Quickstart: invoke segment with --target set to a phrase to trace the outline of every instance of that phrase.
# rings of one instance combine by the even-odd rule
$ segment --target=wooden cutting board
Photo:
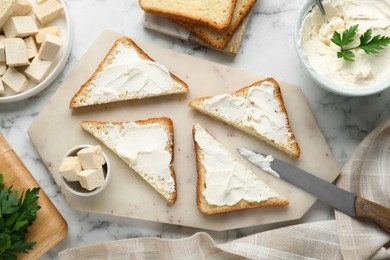
[[[20,254],[18,259],[36,259],[47,252],[64,238],[67,233],[67,226],[66,222],[47,196],[41,188],[39,195],[39,198],[37,202],[41,207],[37,214],[37,218],[29,228],[26,237],[26,241],[33,241],[37,242],[36,246],[27,254]],[[0,133],[0,173],[2,173],[4,177],[4,182],[5,186],[13,186],[13,190],[18,190],[19,195],[27,189],[31,189],[35,187],[39,187],[39,185],[31,174],[16,154],[8,144],[3,136]]]
[[[302,150],[302,156],[298,159],[293,159],[284,153],[259,140],[223,123],[214,120],[189,108],[187,103],[194,98],[231,92],[264,78],[264,76],[246,72],[179,53],[134,39],[141,48],[154,59],[164,65],[189,85],[190,91],[187,95],[175,95],[82,108],[71,110],[69,104],[71,98],[94,71],[120,34],[105,30],[74,68],[43,110],[36,118],[30,127],[28,132],[33,143],[72,208],[78,210],[174,224],[214,230],[224,230],[298,219],[314,204],[315,198],[292,186],[259,170],[241,157],[236,151],[236,147],[245,147],[275,156],[328,181],[333,181],[339,173],[339,169],[300,88],[284,82],[279,82],[289,114],[291,124]],[[102,145],[110,160],[112,169],[111,181],[103,192],[93,197],[78,197],[67,192],[62,185],[58,169],[65,153],[72,147],[82,144],[101,144],[97,140],[83,130],[78,124],[83,120],[120,121],[131,121],[162,116],[167,116],[174,120],[174,166],[177,178],[178,198],[175,204],[171,206],[140,177],[112,152]],[[200,123],[220,142],[236,155],[238,159],[261,176],[264,181],[289,199],[291,205],[281,208],[265,208],[251,209],[208,216],[199,212],[196,206],[196,184],[197,176],[191,128],[194,122]]]

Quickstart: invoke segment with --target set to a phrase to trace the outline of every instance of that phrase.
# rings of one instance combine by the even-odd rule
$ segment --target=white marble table
[[[146,236],[173,238],[186,237],[201,230],[196,229],[109,216],[76,212],[69,208],[66,202],[27,136],[27,130],[30,124],[45,105],[72,68],[104,28],[109,29],[183,53],[244,70],[274,77],[300,86],[305,94],[321,128],[338,162],[342,166],[351,155],[361,140],[378,124],[390,117],[390,89],[379,94],[367,97],[344,97],[335,95],[318,88],[315,84],[305,73],[295,52],[292,36],[293,25],[302,1],[294,0],[277,0],[271,1],[259,0],[256,5],[239,53],[233,58],[224,54],[163,35],[143,28],[141,24],[143,14],[136,0],[64,0],[69,10],[73,28],[73,49],[65,69],[58,79],[46,90],[27,100],[11,104],[0,104],[0,131],[13,148],[65,218],[69,226],[69,233],[64,240],[42,258],[47,259],[55,258],[58,252],[68,248],[99,242]],[[219,243],[291,223],[283,223],[278,225],[247,228],[222,232],[208,232]],[[293,223],[299,223],[333,218],[333,210],[318,201],[304,218]]]

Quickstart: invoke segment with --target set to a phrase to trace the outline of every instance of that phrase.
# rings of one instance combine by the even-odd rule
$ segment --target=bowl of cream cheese
[[[390,36],[390,0],[322,0],[329,22],[324,23],[319,9],[314,0],[306,0],[300,10],[296,22],[294,30],[294,40],[299,59],[308,73],[318,85],[327,90],[336,94],[348,96],[364,96],[379,93],[390,86],[390,45],[385,47],[377,53],[367,55],[364,50],[360,48],[353,49],[354,61],[349,61],[338,57],[337,53],[342,49],[331,40],[335,31],[342,35],[344,31],[355,25],[359,25],[353,40],[347,47],[355,47],[360,45],[360,36],[370,29],[374,35]]]

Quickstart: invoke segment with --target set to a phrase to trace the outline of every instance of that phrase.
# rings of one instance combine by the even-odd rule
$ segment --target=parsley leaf
[[[377,53],[382,50],[389,44],[390,44],[390,37],[383,36],[379,35],[374,36],[374,37],[364,44],[361,43],[359,47],[364,50],[366,54]]]
[[[355,61],[355,57],[354,53],[350,50],[346,51],[343,51],[337,52],[337,57],[339,58],[343,58],[348,61],[353,61],[351,62]]]
[[[331,40],[333,42],[337,45],[341,47],[345,46],[353,42],[355,35],[356,35],[356,31],[358,27],[358,25],[353,25],[355,26],[352,26],[343,32],[342,37],[336,30]]]
[[[36,242],[25,241],[25,236],[27,233],[27,229],[33,222],[36,218],[37,211],[41,208],[36,203],[39,197],[39,188],[28,189],[19,197],[17,191],[11,191],[12,187],[5,187],[3,181],[3,175],[0,173],[0,259],[16,259],[15,253],[26,253],[33,248]]]
[[[335,31],[331,40],[334,43],[342,49],[337,53],[337,58],[342,58],[347,61],[351,61],[351,62],[355,61],[355,56],[352,50],[360,48],[367,54],[377,53],[384,49],[388,45],[390,44],[390,37],[386,36],[378,35],[372,36],[372,31],[370,28],[359,37],[360,43],[359,45],[351,48],[346,48],[346,46],[353,42],[355,37],[357,28],[358,28],[358,24],[351,27],[344,31],[342,35],[339,32]]]

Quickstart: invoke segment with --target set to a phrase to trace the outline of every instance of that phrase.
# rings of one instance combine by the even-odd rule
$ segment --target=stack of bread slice
[[[219,49],[223,49],[227,44],[240,24],[250,11],[256,0],[230,0],[222,1],[216,0],[194,1],[187,1],[167,0],[163,1],[153,0],[138,0],[141,7],[145,12],[166,17],[176,22],[188,30],[196,35],[210,46]]]

